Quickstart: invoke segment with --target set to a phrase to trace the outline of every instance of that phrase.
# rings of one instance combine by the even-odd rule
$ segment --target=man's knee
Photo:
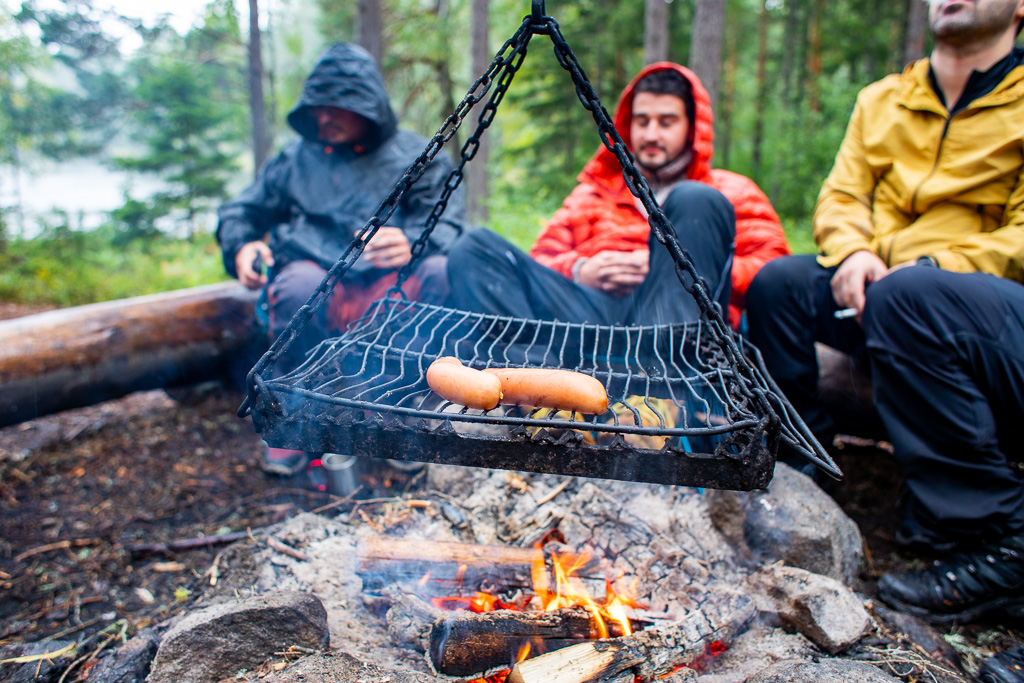
[[[495,233],[485,228],[477,228],[467,231],[454,242],[450,248],[448,258],[453,267],[460,267],[465,261],[474,261],[486,256],[495,254],[504,240]]]
[[[675,223],[680,218],[694,220],[735,233],[735,210],[731,202],[719,191],[707,184],[695,181],[683,181],[674,186],[663,203],[663,209],[668,217]]]
[[[930,312],[944,299],[940,292],[947,286],[947,274],[936,268],[912,266],[898,270],[871,284],[866,291],[866,300],[863,317],[863,328],[868,339],[889,339],[897,342],[905,337],[905,333],[912,328],[921,329],[929,326],[928,320],[933,317]]]
[[[812,286],[816,272],[822,270],[813,256],[788,256],[769,261],[758,272],[749,285],[746,296],[746,305],[749,312],[753,315],[773,307],[776,303],[785,299],[792,298],[805,291]]]

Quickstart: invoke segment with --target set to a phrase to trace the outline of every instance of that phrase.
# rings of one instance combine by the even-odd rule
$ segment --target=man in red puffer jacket
[[[481,229],[468,231],[451,249],[449,268],[455,305],[462,309],[520,317],[606,324],[645,324],[683,322],[696,319],[700,313],[674,275],[674,263],[665,248],[653,240],[645,209],[627,188],[617,157],[602,145],[578,176],[580,182],[537,239],[528,256],[494,233]],[[748,177],[710,167],[713,150],[713,117],[707,92],[691,71],[675,63],[659,62],[643,69],[622,92],[613,118],[616,129],[630,147],[639,168],[715,300],[728,310],[729,323],[738,328],[747,287],[756,272],[769,260],[789,253],[779,219],[763,192]]]

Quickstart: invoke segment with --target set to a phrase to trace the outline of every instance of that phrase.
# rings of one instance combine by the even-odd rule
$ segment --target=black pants
[[[854,319],[837,321],[829,281],[835,269],[820,268],[812,255],[773,260],[756,276],[747,293],[750,340],[761,349],[770,372],[815,433],[823,440],[830,439],[832,420],[816,400],[817,369],[814,342],[818,341],[843,351],[867,354],[870,359],[876,404],[892,443],[906,486],[907,526],[921,526],[924,539],[964,541],[986,537],[999,537],[1024,529],[1024,482],[1009,457],[1019,458],[1024,430],[1024,286],[986,274],[959,274],[920,265],[899,270],[868,287],[862,328]]]
[[[650,236],[649,241],[650,259],[648,276],[630,295],[618,298],[592,288],[576,284],[560,273],[541,264],[506,240],[488,230],[476,229],[467,232],[450,249],[448,266],[453,306],[463,310],[531,319],[552,320],[576,323],[641,325],[694,321],[700,318],[699,307],[677,278],[674,261],[666,248]],[[735,232],[735,217],[732,205],[721,193],[703,184],[687,181],[673,189],[662,207],[677,233],[681,246],[690,256],[697,271],[705,281],[710,297],[726,311],[731,293],[731,269]]]

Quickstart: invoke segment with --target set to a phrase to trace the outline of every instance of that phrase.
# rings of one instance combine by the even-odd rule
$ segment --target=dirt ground
[[[259,439],[250,422],[235,415],[243,396],[237,389],[211,384],[173,392],[153,391],[0,429],[0,646],[52,639],[80,639],[104,630],[127,628],[129,633],[184,610],[228,539],[310,509],[330,515],[351,510],[351,503],[339,505],[340,499],[264,477],[258,468]],[[891,538],[899,483],[890,454],[871,446],[847,449],[838,461],[848,479],[832,493],[863,532],[868,553],[858,590],[872,598],[877,577],[884,571],[914,566],[929,559],[899,553]],[[956,650],[967,670],[973,670],[982,655],[1023,642],[1024,631],[998,624],[979,624],[944,632],[938,642],[949,651]],[[376,494],[400,495],[399,482],[382,482]],[[0,318],[23,310],[0,306]]]

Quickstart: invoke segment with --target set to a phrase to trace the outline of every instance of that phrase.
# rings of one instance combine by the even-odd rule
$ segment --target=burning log
[[[435,621],[431,629],[429,655],[432,665],[436,671],[453,676],[467,676],[499,667],[509,667],[519,660],[522,652],[527,649],[531,654],[541,654],[603,637],[597,621],[585,608],[577,608],[527,612],[504,610],[482,613],[461,612],[443,616]],[[609,623],[607,628],[614,637],[624,632],[619,624]]]
[[[53,311],[0,322],[0,428],[51,413],[117,398],[139,390],[188,385],[224,377],[230,362],[253,337],[255,329],[253,312],[257,295],[236,281]]]
[[[614,679],[627,671],[645,682],[667,674],[681,666],[689,666],[725,647],[737,635],[745,630],[757,612],[752,601],[741,593],[715,592],[697,609],[673,624],[647,630],[621,638],[600,640],[574,645],[515,664],[507,679],[507,683],[589,683]]]
[[[420,540],[396,537],[376,536],[361,539],[357,548],[357,573],[362,578],[364,591],[378,592],[389,586],[397,585],[411,592],[441,596],[471,595],[478,590],[493,593],[512,592],[518,589],[531,590],[534,586],[532,574],[534,566],[544,566],[545,556],[543,550],[522,548]],[[584,563],[577,571],[577,576],[603,584],[603,574],[596,563]]]

